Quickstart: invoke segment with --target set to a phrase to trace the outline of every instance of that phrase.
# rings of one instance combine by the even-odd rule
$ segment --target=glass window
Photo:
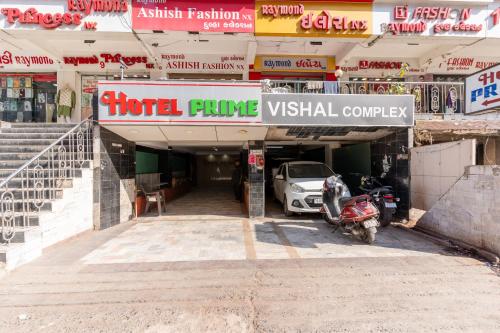
[[[288,166],[288,171],[291,178],[326,178],[331,176],[334,174],[326,165],[322,164],[292,164]]]
[[[0,74],[0,119],[9,122],[56,122],[57,120],[55,97],[57,93],[57,76],[55,73],[51,74]]]

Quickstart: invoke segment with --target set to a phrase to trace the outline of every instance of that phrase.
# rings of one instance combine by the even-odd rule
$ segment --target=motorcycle
[[[372,203],[369,195],[363,195],[351,197],[349,190],[338,174],[325,179],[322,192],[323,200],[323,205],[320,210],[326,222],[335,226],[334,232],[339,228],[359,238],[369,244],[372,244],[375,240],[375,235],[377,231],[377,227],[380,225],[378,219],[379,214],[378,210]]]
[[[374,203],[377,207],[380,213],[379,221],[382,227],[387,227],[392,221],[397,209],[397,204],[400,200],[399,198],[395,197],[393,189],[391,186],[383,186],[375,177],[371,176],[362,176],[361,179],[361,184],[359,187],[362,193],[371,196]]]

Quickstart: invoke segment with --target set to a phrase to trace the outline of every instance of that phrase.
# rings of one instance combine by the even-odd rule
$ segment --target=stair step
[[[16,169],[24,165],[28,160],[0,160],[0,169]],[[48,164],[48,160],[39,160],[38,164],[42,167],[45,168]],[[79,165],[79,161],[77,160],[69,160],[69,159],[65,161],[70,165],[73,164],[74,161],[74,165]],[[88,165],[88,162],[85,164],[85,161],[84,164],[85,165]]]
[[[43,183],[45,187],[49,187],[54,184],[55,184],[60,188],[71,188],[73,185],[73,179],[71,178],[65,178],[63,179],[54,179],[49,181],[49,179],[43,179]],[[26,187],[32,187],[36,181],[32,178],[26,179],[23,179],[19,177],[15,177],[10,180],[8,184],[9,189],[10,188],[20,188],[24,185]]]
[[[31,153],[31,152],[35,153],[39,153],[44,150],[47,146],[48,145],[13,145],[11,146],[4,146],[0,148],[3,153]]]
[[[82,170],[79,168],[73,168],[75,169],[70,169],[66,170],[66,179],[71,178],[74,174],[74,177],[80,178],[82,174]],[[1,180],[6,178],[15,172],[18,169],[9,168],[5,168],[7,169],[0,169],[0,182],[2,181]],[[46,170],[42,170],[42,175],[48,175],[50,171]],[[88,167],[88,163],[84,163],[84,167]],[[17,178],[21,178],[19,177],[14,177]]]
[[[45,188],[41,191],[41,195],[44,200],[49,200],[51,195],[50,191],[54,191],[53,195],[54,195],[53,199],[61,199],[63,196],[63,189],[59,188]],[[27,189],[10,188],[8,192],[13,193],[12,194],[14,200],[22,200],[24,194],[24,198],[27,194]],[[30,194],[28,195],[33,196],[35,195],[35,189],[34,188],[30,189],[29,188]],[[0,189],[0,196],[2,196],[6,191],[4,189]]]
[[[28,127],[26,128],[0,128],[0,133],[14,133],[35,134],[41,134],[50,133],[54,134],[58,133],[62,135],[63,134],[69,131],[69,129],[68,128],[50,127]]]
[[[34,237],[39,237],[40,235],[40,228],[37,226],[32,226],[28,227],[15,227],[15,232],[14,236],[10,240],[10,244],[17,243],[24,243],[28,242]],[[0,243],[7,243],[9,240],[3,238],[1,231],[0,233]]]
[[[0,139],[0,146],[9,146],[15,145],[13,146],[22,145],[32,145],[30,144],[37,145],[41,145],[48,146],[57,140],[53,139],[26,139],[20,138],[18,139]]]
[[[0,140],[5,139],[53,139],[57,139],[61,138],[64,135],[60,133],[6,133],[0,132]]]
[[[65,128],[72,128],[76,126],[78,124],[69,124],[49,123],[10,123],[10,127],[13,128],[29,128],[36,127],[34,128],[44,127]]]
[[[19,160],[28,161],[39,154],[41,152],[27,152],[29,153],[23,152],[0,152],[0,161],[15,161]],[[54,157],[58,156],[62,157],[66,156],[68,159],[73,156],[76,157],[77,153],[75,152],[71,153],[65,152],[59,153],[57,150],[54,154]]]

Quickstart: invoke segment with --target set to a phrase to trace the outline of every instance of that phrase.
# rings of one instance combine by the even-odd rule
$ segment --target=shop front
[[[130,167],[135,164],[134,181],[137,195],[134,199],[137,214],[157,214],[157,211],[145,211],[149,193],[160,191],[167,202],[171,214],[178,212],[178,207],[169,205],[169,201],[180,196],[198,200],[202,197],[219,199],[232,210],[211,211],[210,214],[247,214],[252,217],[264,216],[267,210],[277,206],[272,201],[274,194],[271,187],[277,168],[285,161],[321,161],[337,172],[342,172],[350,186],[356,186],[355,175],[370,174],[382,177],[400,193],[402,198],[402,213],[408,209],[408,150],[411,144],[408,128],[413,127],[414,100],[412,96],[270,93],[262,93],[262,82],[248,81],[206,81],[170,80],[166,81],[99,81],[99,122],[105,135],[101,135],[105,149],[111,153],[102,175],[107,175],[108,168],[122,177],[130,177]],[[191,208],[193,214],[206,208],[201,203]],[[131,146],[135,148],[132,155],[122,148]],[[102,192],[111,191],[113,187],[102,187]]]

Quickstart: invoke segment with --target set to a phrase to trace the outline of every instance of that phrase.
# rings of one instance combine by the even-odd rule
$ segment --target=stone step
[[[15,161],[19,160],[28,161],[39,154],[41,152],[0,152],[0,161]],[[65,156],[68,160],[72,157],[76,157],[77,153],[76,152],[72,153],[65,152],[61,153],[60,153],[56,151],[53,156],[56,157],[63,157]]]
[[[0,169],[16,169],[24,165],[28,160],[0,160]],[[46,168],[48,164],[48,160],[41,160],[37,162],[42,168]],[[75,160],[70,160],[69,159],[65,161],[70,165],[73,165],[71,162],[74,161],[74,165],[75,165],[79,165],[79,161]],[[85,163],[83,164],[88,165],[88,161],[86,164]]]
[[[23,210],[28,210],[31,212],[47,211],[51,211],[52,209],[52,201],[47,199],[41,201],[37,201],[33,199],[28,199],[30,200],[14,200],[14,211],[19,212],[23,212]]]
[[[18,139],[14,139],[10,138],[12,139],[0,139],[0,146],[4,146],[31,145],[39,145],[48,146],[57,140],[53,139],[24,139],[20,138]]]
[[[57,127],[29,127],[25,128],[0,128],[0,133],[16,133],[35,134],[56,133],[60,133],[61,135],[67,133],[70,129],[71,128]]]
[[[71,178],[74,174],[74,177],[80,178],[82,174],[82,173],[81,169],[77,168],[73,169],[70,169],[66,170],[66,177],[64,178]],[[7,168],[5,169],[0,169],[0,182],[2,181],[1,180],[6,178],[18,170],[16,169],[11,168]],[[42,175],[48,175],[50,171],[46,170],[42,170]],[[84,163],[84,168],[86,164],[88,164],[89,163]],[[16,177],[14,178],[18,178],[20,177]]]
[[[27,152],[39,153],[44,150],[47,146],[48,145],[12,145],[10,146],[4,146],[0,148],[0,150],[4,153],[29,153]]]
[[[27,227],[15,227],[15,232],[14,236],[10,240],[10,244],[19,243],[25,243],[29,242],[33,240],[33,237],[38,237],[39,231],[40,233],[40,228],[37,226],[31,226]],[[9,241],[5,239],[4,239],[2,234],[0,231],[0,243],[6,243]]]
[[[6,133],[0,132],[0,140],[7,139],[36,139],[51,139],[56,140],[62,137],[65,134],[57,133]]]
[[[27,189],[10,188],[7,192],[5,189],[0,189],[0,198],[5,192],[7,197],[8,193],[12,193],[13,200],[21,200],[29,194],[25,192],[30,191],[29,196],[33,197],[36,195],[40,195],[43,200],[50,200],[51,191],[53,191],[53,195],[54,195],[53,199],[61,199],[63,196],[63,189],[59,188],[45,188],[39,192],[41,193],[35,192],[35,188]]]
[[[10,123],[10,127],[13,128],[33,128],[33,127],[37,128],[46,127],[63,128],[67,128],[71,129],[77,125],[76,123],[72,124],[68,124],[48,123]]]
[[[39,227],[35,228],[25,235],[25,237],[29,237],[30,241],[26,242],[19,243],[15,243],[0,245],[0,262],[3,262],[7,271],[12,270],[41,256],[42,252],[42,245],[41,232]]]

